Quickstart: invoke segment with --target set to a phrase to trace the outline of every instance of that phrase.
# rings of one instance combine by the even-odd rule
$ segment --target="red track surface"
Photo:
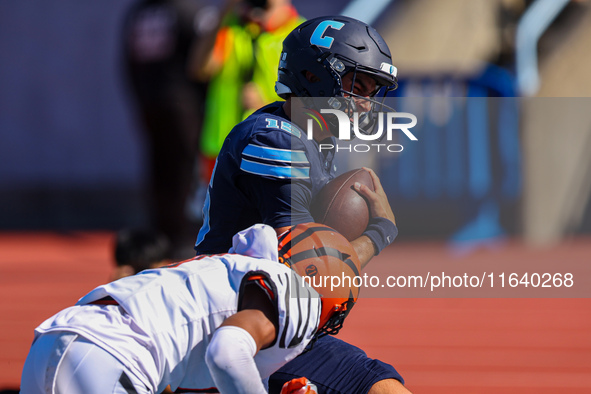
[[[408,387],[415,393],[586,393],[591,392],[591,299],[415,298],[366,298],[360,300],[348,319],[340,337],[365,349],[371,357],[379,358],[396,366],[406,379]],[[0,352],[0,388],[18,387],[22,366],[32,339],[33,329],[43,320],[59,310],[70,305],[95,286],[107,281],[111,270],[111,235],[106,233],[78,233],[69,235],[24,233],[20,234],[0,234]],[[513,242],[496,251],[477,251],[461,258],[475,264],[493,261],[566,261],[591,265],[591,242],[586,238],[551,248],[533,251]],[[396,244],[370,263],[367,271],[375,275],[392,275],[398,261],[441,264],[455,259],[442,243]]]

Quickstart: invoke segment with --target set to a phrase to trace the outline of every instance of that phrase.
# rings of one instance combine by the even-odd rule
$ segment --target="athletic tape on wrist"
[[[369,219],[369,224],[363,235],[367,236],[373,243],[376,251],[375,255],[377,255],[387,246],[392,243],[398,234],[398,230],[393,222],[385,218],[379,217]]]

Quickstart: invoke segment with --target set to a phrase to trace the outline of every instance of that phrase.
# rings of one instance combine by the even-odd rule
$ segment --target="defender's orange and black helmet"
[[[352,246],[347,239],[335,230],[327,226],[316,223],[307,223],[294,226],[279,237],[279,261],[293,269],[297,274],[303,277],[321,296],[322,308],[318,333],[336,335],[342,327],[344,320],[358,299],[359,287],[360,262]],[[339,287],[332,286],[337,282],[331,278],[339,278]]]

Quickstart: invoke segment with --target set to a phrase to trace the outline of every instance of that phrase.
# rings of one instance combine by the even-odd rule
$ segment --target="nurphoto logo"
[[[378,152],[382,151],[395,153],[403,151],[403,146],[399,143],[393,143],[395,137],[395,132],[400,132],[411,141],[418,141],[417,137],[409,130],[418,124],[416,116],[410,113],[402,112],[379,112],[375,114],[374,125],[370,133],[365,132],[359,128],[360,120],[367,116],[365,113],[353,112],[351,117],[348,113],[335,109],[320,109],[320,113],[314,111],[307,114],[311,117],[307,119],[307,133],[308,139],[313,139],[313,130],[314,122],[316,122],[320,128],[328,127],[323,115],[328,114],[336,117],[338,128],[338,134],[336,134],[339,141],[350,141],[355,138],[365,142],[347,145],[339,144],[323,143],[319,144],[319,151],[325,150],[336,149],[336,151],[365,152],[373,151]],[[362,125],[367,121],[361,120]],[[334,125],[333,121],[330,126]]]

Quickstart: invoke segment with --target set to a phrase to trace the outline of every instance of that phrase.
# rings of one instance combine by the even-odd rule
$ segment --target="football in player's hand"
[[[373,182],[369,173],[363,169],[354,169],[339,176],[327,183],[313,199],[311,206],[311,212],[316,222],[324,224],[338,231],[350,241],[358,238],[367,228],[370,216],[369,207],[366,201],[353,187],[356,182],[363,184],[374,190]]]

